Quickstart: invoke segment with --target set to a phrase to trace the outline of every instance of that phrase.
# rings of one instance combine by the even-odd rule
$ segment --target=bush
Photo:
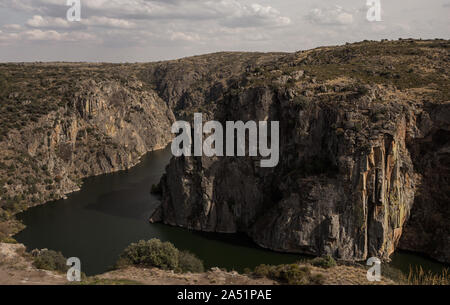
[[[48,250],[44,249],[45,250],[38,251],[38,253],[34,259],[33,265],[38,269],[42,269],[54,271],[67,272],[68,268],[69,268],[66,264],[66,259],[61,252],[57,252],[52,250]]]
[[[336,261],[330,255],[326,255],[326,256],[316,258],[311,261],[311,264],[314,266],[324,268],[326,269],[329,268],[336,266]]]
[[[178,248],[177,250],[171,242],[162,242],[157,239],[152,239],[148,241],[141,240],[137,243],[133,243],[127,247],[121,255],[119,260],[118,265],[136,265],[146,267],[155,267],[165,269],[170,269],[174,270],[178,267],[179,253]]]
[[[298,264],[280,265],[276,266],[264,265],[264,264],[256,267],[253,274],[257,276],[262,276],[278,281],[278,282],[290,285],[298,285],[319,284],[323,284],[324,279],[323,275],[319,274],[311,274],[310,269],[306,266],[299,266]]]
[[[124,250],[115,266],[118,268],[132,265],[143,267],[154,267],[169,270],[173,270],[177,272],[188,272],[199,273],[204,271],[203,262],[193,254],[187,251],[179,251],[171,242],[162,242],[157,239],[152,239],[148,241],[142,240],[137,243],[133,243]]]
[[[179,254],[179,270],[180,268],[182,272],[188,272],[199,273],[204,272],[204,266],[202,261],[193,254],[187,251],[181,251]]]

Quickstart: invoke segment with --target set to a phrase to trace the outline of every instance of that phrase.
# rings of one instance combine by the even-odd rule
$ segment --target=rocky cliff
[[[0,144],[0,172],[2,180],[0,186],[0,218],[7,219],[13,214],[30,206],[61,197],[80,188],[82,178],[126,169],[135,165],[143,154],[152,150],[164,148],[171,140],[170,128],[174,118],[172,112],[158,95],[150,89],[143,89],[144,84],[137,79],[131,77],[124,82],[110,77],[99,79],[94,73],[110,69],[101,66],[97,67],[82,67],[67,65],[75,70],[87,69],[89,72],[81,78],[72,79],[69,73],[65,72],[52,79],[52,75],[62,66],[42,64],[29,66],[7,65],[10,76],[16,70],[25,70],[22,75],[27,83],[34,81],[26,78],[42,78],[45,82],[28,90],[16,91],[14,87],[20,80],[16,75],[6,89],[10,91],[4,101],[6,105],[17,105],[10,111],[6,110],[4,123],[15,114],[29,117],[22,126],[14,126],[8,130]],[[39,99],[38,90],[46,91]],[[44,108],[51,103],[56,105],[51,108]],[[65,83],[60,83],[58,79],[64,79]]]
[[[134,165],[145,152],[163,147],[171,141],[170,126],[175,119],[191,120],[194,112],[202,112],[204,120],[233,121],[280,121],[280,162],[275,168],[261,168],[257,157],[172,158],[161,184],[163,191],[162,203],[151,220],[203,231],[218,232],[244,232],[260,245],[274,250],[318,255],[327,254],[346,260],[361,260],[373,255],[387,259],[397,247],[426,253],[439,260],[450,262],[449,187],[449,41],[402,40],[398,41],[366,42],[291,53],[251,53],[225,52],[150,64],[0,64],[0,222],[8,223],[13,214],[30,206],[61,197],[79,188],[82,178],[128,168]]]
[[[245,232],[259,245],[273,250],[318,255],[329,254],[344,260],[363,260],[373,255],[387,260],[400,243],[403,248],[426,253],[442,261],[449,261],[449,200],[448,196],[449,116],[448,42],[400,41],[401,42],[366,43],[280,55],[255,66],[249,66],[245,73],[225,81],[218,78],[216,88],[209,98],[199,99],[196,91],[182,90],[183,94],[175,94],[171,99],[203,101],[195,109],[219,121],[280,121],[280,163],[274,168],[260,168],[255,157],[182,157],[172,159],[162,180],[163,202],[150,220],[210,232]]]

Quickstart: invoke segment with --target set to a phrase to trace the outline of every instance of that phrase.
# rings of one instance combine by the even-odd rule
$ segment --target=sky
[[[80,0],[80,21],[68,21],[67,12],[70,8],[66,0],[0,0],[0,62],[43,61],[135,62],[145,62],[171,59],[220,51],[277,51],[290,52],[309,49],[321,46],[342,44],[364,40],[411,38],[431,39],[438,38],[450,39],[450,0],[371,0],[380,2],[380,21],[367,21],[368,0],[159,0]]]

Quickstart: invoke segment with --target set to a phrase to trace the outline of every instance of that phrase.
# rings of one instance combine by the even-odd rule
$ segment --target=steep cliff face
[[[316,255],[329,254],[344,259],[363,259],[370,255],[386,258],[394,251],[413,202],[415,185],[414,173],[409,153],[405,148],[406,120],[406,111],[391,109],[390,113],[393,124],[384,127],[370,121],[370,114],[377,111],[379,104],[366,97],[354,100],[367,114],[356,113],[351,104],[341,102],[339,107],[327,101],[311,100],[307,106],[299,106],[291,99],[273,94],[270,90],[255,90],[231,100],[220,120],[277,120],[281,122],[280,139],[280,162],[276,168],[260,168],[258,162],[249,158],[183,158],[173,159],[167,170],[167,174],[163,181],[165,195],[162,207],[162,219],[167,223],[197,230],[217,232],[246,232],[261,246],[280,251],[308,253]],[[362,130],[356,132],[353,122],[364,125]]]
[[[149,151],[164,148],[171,140],[170,127],[175,118],[167,105],[155,92],[142,90],[142,83],[138,81],[129,82],[126,86],[116,81],[96,81],[89,78],[77,83],[67,104],[42,116],[35,122],[31,122],[20,130],[11,130],[5,140],[0,143],[0,149],[3,167],[7,172],[8,179],[2,187],[2,206],[6,212],[12,213],[32,205],[63,197],[67,193],[77,190],[81,184],[81,178],[127,169],[135,165],[143,154]]]
[[[394,252],[403,234],[402,247],[427,253],[440,259],[449,247],[448,237],[431,237],[423,235],[448,232],[449,224],[444,218],[448,213],[448,195],[430,195],[435,184],[447,194],[447,167],[441,167],[448,159],[448,140],[447,133],[450,117],[445,110],[448,105],[448,43],[436,45],[412,41],[395,44],[374,43],[296,53],[262,65],[238,78],[232,85],[218,93],[204,105],[199,105],[196,110],[209,109],[208,117],[220,121],[280,121],[280,163],[274,168],[260,168],[255,157],[182,157],[172,159],[161,182],[163,189],[163,202],[151,220],[198,230],[213,232],[246,232],[260,246],[280,251],[304,253],[316,255],[329,254],[345,260],[360,260],[375,256],[386,259]],[[402,233],[412,210],[415,214],[406,228],[407,234]],[[415,233],[422,227],[427,227],[422,234]],[[189,92],[185,91],[183,99],[189,99]],[[427,205],[426,200],[433,200],[433,204]],[[424,143],[437,142],[429,147]]]
[[[417,119],[417,139],[409,141],[408,146],[411,153],[415,169],[421,174],[421,186],[416,195],[410,218],[406,226],[400,242],[400,248],[413,251],[425,253],[442,262],[450,262],[450,176],[450,102],[443,105],[433,105]]]

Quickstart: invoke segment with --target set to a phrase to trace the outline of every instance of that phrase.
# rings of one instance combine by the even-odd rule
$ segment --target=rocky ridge
[[[170,126],[175,119],[191,120],[194,112],[202,112],[205,120],[280,120],[280,164],[274,168],[262,169],[257,166],[258,158],[173,158],[162,181],[163,199],[152,220],[203,231],[220,232],[245,232],[261,246],[280,251],[306,253],[315,255],[330,254],[340,259],[358,260],[377,255],[386,259],[398,247],[423,252],[442,261],[449,261],[449,183],[449,120],[448,41],[403,40],[398,41],[369,42],[290,53],[218,53],[159,63],[115,65],[109,64],[0,64],[1,107],[0,146],[0,219],[7,223],[14,214],[30,206],[61,197],[80,187],[82,178],[129,168],[147,151],[163,147],[171,141]]]

